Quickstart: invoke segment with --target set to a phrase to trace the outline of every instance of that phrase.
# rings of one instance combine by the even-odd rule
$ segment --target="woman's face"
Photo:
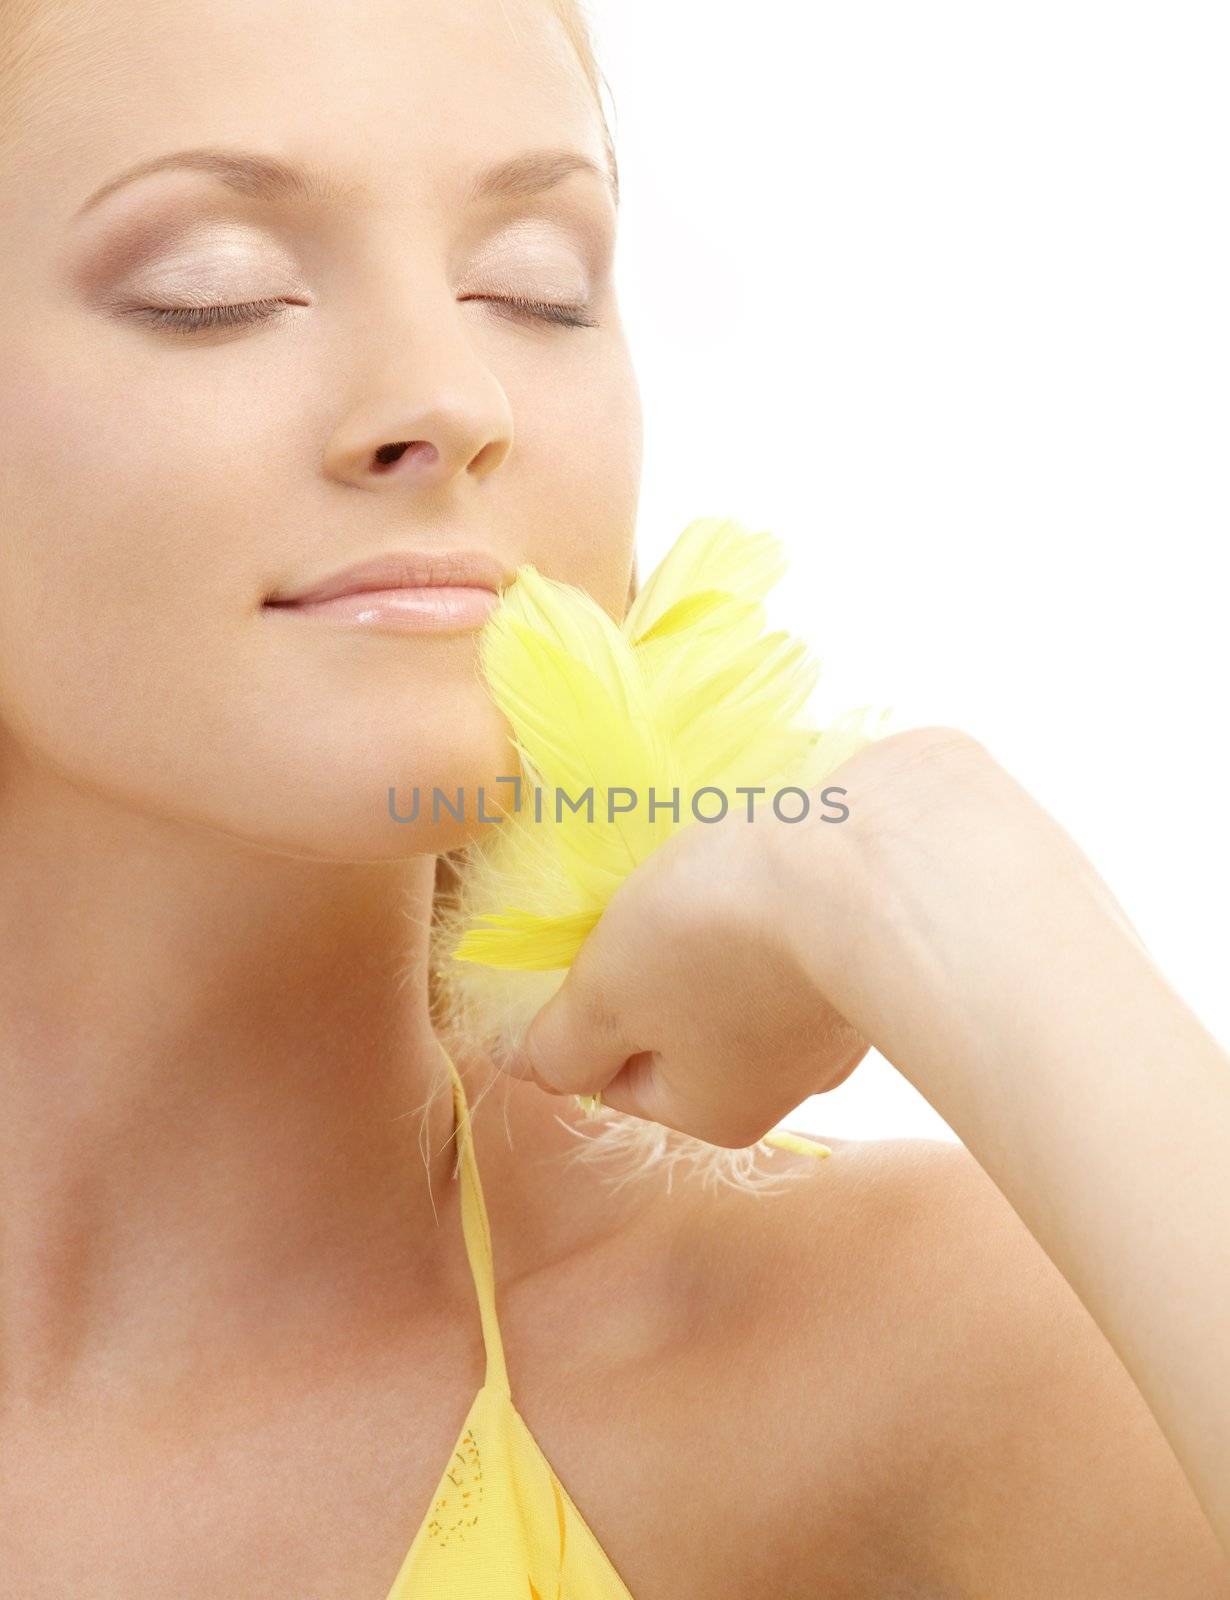
[[[201,824],[267,848],[328,859],[379,859],[452,846],[476,827],[393,824],[387,790],[464,789],[468,818],[485,783],[488,816],[507,791],[492,780],[517,769],[504,722],[479,684],[475,632],[391,635],[268,610],[265,599],[385,551],[481,548],[586,588],[614,617],[622,614],[630,576],[641,460],[641,408],[612,286],[616,209],[607,181],[579,170],[538,191],[466,196],[480,170],[532,150],[574,150],[606,170],[602,123],[578,60],[546,0],[194,0],[41,0],[4,117],[0,190],[0,772],[46,773],[145,813]],[[85,202],[125,168],[171,152],[217,147],[269,157],[328,176],[333,193],[265,192],[200,169],[165,168]],[[155,323],[145,308],[228,306],[276,301],[266,319],[194,332]],[[594,326],[566,326],[499,303],[510,296],[582,308]],[[409,440],[435,446],[382,467],[377,451]]]

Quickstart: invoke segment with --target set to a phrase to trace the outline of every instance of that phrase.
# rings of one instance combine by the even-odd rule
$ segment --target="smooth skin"
[[[469,838],[476,824],[392,824],[389,785],[476,789],[511,767],[507,728],[474,678],[474,637],[394,639],[280,625],[263,598],[383,549],[482,546],[584,587],[617,616],[629,591],[641,463],[640,401],[614,294],[615,200],[600,178],[576,173],[542,194],[463,204],[470,177],[493,161],[550,146],[606,159],[599,112],[557,22],[538,1],[382,0],[7,0],[0,17],[0,1030],[0,1575],[24,1599],[384,1599],[483,1375],[480,1330],[459,1227],[447,1093],[421,1109],[440,1073],[425,971],[436,854]],[[673,1193],[651,1180],[614,1194],[571,1157],[571,1103],[507,1076],[474,1121],[492,1223],[509,1368],[518,1405],[638,1600],[787,1596],[1230,1596],[1214,1537],[1154,1418],[1081,1302],[971,1154],[938,1142],[846,1144],[782,1198]],[[96,189],[133,164],[178,148],[222,145],[318,167],[336,180],[333,198],[256,199],[199,172],[162,171],[79,212]],[[285,301],[273,318],[187,335],[140,320],[140,307]],[[511,294],[587,306],[593,327],[537,323],[502,303]],[[763,1115],[764,1047],[748,1041],[748,1123]],[[434,446],[383,469],[376,452],[406,439]],[[459,1062],[478,1102],[492,1064]]]
[[[989,1301],[1011,1305],[999,1378],[1012,1389],[1015,1416],[988,1416],[985,1368],[974,1389],[949,1396],[961,1430],[926,1445],[933,1454],[926,1522],[939,1569],[962,1593],[1031,1594],[1038,1570],[1020,1544],[1044,1528],[1055,1593],[1109,1593],[1112,1570],[1120,1593],[1225,1593],[1230,1569],[1230,1253],[1230,1057],[1173,989],[1089,859],[978,740],[955,728],[913,729],[873,743],[831,771],[808,814],[791,823],[768,807],[681,830],[621,884],[557,993],[533,1020],[509,1070],[553,1094],[602,1095],[605,1104],[730,1148],[752,1144],[804,1098],[836,1088],[875,1045],[959,1133],[966,1149],[938,1164],[938,1199],[917,1198],[924,1212],[960,1197],[960,1231]],[[915,1251],[912,1273],[946,1307],[952,1265]],[[1036,1433],[1057,1426],[1071,1452],[1045,1469]],[[1003,1197],[1063,1278],[1050,1278],[1002,1206]],[[1027,1488],[1013,1458],[1023,1436],[1043,1477]],[[944,1360],[951,1385],[970,1330],[956,1326]],[[822,1172],[811,1189],[818,1232],[826,1225]],[[1008,1276],[1012,1267],[1045,1291],[1032,1303]],[[995,1525],[993,1545],[961,1535]],[[836,823],[818,797],[841,796]],[[987,1251],[984,1224],[1006,1256]]]

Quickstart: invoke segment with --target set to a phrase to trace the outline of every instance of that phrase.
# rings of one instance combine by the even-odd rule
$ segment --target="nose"
[[[486,425],[477,414],[458,412],[450,416],[437,413],[434,419],[418,418],[414,437],[388,440],[389,429],[384,430],[385,443],[371,444],[376,427],[367,428],[368,439],[333,445],[328,456],[328,471],[333,475],[372,488],[382,485],[436,487],[464,472],[483,479],[503,461],[511,448],[511,427]]]
[[[325,450],[324,468],[328,476],[372,490],[440,488],[463,476],[483,480],[503,462],[513,446],[513,424],[507,392],[453,315],[449,306],[419,317],[414,326],[386,332],[373,359],[350,387],[351,403],[337,423]]]
[[[395,474],[402,479],[430,480],[433,476],[433,470],[442,457],[439,448],[428,439],[383,444],[373,452],[371,474],[379,476],[390,476]],[[488,444],[466,464],[474,471],[488,471],[495,463],[494,458],[480,468],[479,461],[481,456],[493,457],[498,454],[501,460],[507,451],[498,451],[493,444]]]
[[[399,462],[410,456],[409,466],[399,469],[403,475],[424,471],[434,465],[439,459],[439,450],[428,440],[415,440],[382,445],[374,453],[373,470],[387,474]]]

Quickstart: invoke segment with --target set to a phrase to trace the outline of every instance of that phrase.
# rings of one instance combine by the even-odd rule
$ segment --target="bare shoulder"
[[[1044,1593],[1102,1600],[1230,1600],[1230,1568],[1164,1436],[1109,1342],[1010,1204],[964,1146],[944,1140],[844,1141],[824,1138],[834,1154],[779,1198],[738,1202],[748,1226],[726,1235],[757,1246],[738,1266],[755,1288],[762,1319],[759,1346],[779,1351],[785,1387],[772,1402],[791,1414],[815,1469],[803,1486],[818,1509],[835,1502],[830,1462],[856,1477],[872,1533],[893,1552],[897,1581],[926,1585],[910,1593],[1031,1600]],[[810,1559],[824,1560],[824,1517]]]

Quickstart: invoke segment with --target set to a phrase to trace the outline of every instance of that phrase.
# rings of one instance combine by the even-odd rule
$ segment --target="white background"
[[[1230,947],[1227,744],[1230,377],[1230,54],[1224,5],[1035,0],[1029,6],[865,0],[859,6],[589,0],[624,190],[616,282],[646,407],[646,462],[638,538],[643,576],[692,517],[727,514],[784,539],[791,574],[769,597],[770,623],[804,635],[825,667],[813,710],[891,705],[894,728],[940,722],[970,730],[1063,823],[1105,877],[1168,978],[1221,1041],[1230,1043]],[[838,1090],[800,1106],[789,1125],[833,1137],[954,1137],[923,1097],[874,1053]]]

